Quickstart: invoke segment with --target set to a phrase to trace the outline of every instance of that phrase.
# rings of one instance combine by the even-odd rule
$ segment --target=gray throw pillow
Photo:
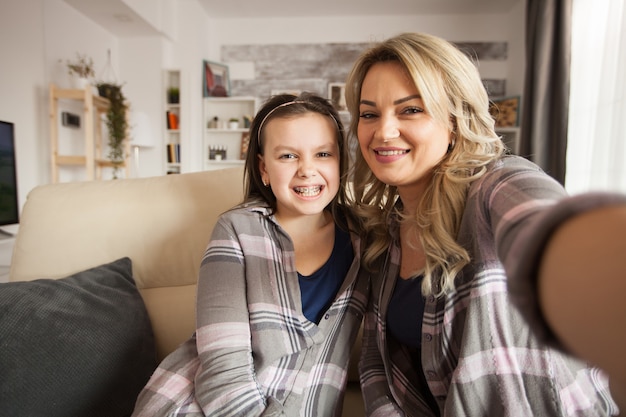
[[[132,263],[128,257],[87,270],[62,279],[43,279],[27,282],[0,283],[0,416],[56,417],[115,416],[131,415],[137,396],[157,366],[154,338],[149,318],[142,299],[132,277]]]

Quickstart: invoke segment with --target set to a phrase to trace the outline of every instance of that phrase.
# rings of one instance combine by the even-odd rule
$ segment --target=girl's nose
[[[298,174],[300,177],[307,178],[315,175],[316,172],[315,167],[313,161],[309,158],[302,158],[300,161],[298,169]]]

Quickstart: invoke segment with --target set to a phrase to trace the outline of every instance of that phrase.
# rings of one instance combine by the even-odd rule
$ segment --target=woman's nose
[[[381,116],[378,130],[378,134],[380,138],[384,142],[394,139],[398,138],[400,135],[399,127],[396,118],[389,116]]]

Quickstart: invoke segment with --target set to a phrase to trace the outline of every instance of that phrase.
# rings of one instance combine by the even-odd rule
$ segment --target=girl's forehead
[[[287,141],[294,143],[297,142],[324,142],[337,144],[337,131],[338,127],[331,117],[315,112],[310,112],[286,117],[276,117],[267,122],[263,133],[266,142]]]

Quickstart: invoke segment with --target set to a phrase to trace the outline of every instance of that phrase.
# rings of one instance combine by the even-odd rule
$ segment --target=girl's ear
[[[266,165],[264,161],[264,156],[260,154],[257,154],[259,167],[259,171],[261,176],[261,179],[266,187],[269,183],[269,176],[266,169]]]

